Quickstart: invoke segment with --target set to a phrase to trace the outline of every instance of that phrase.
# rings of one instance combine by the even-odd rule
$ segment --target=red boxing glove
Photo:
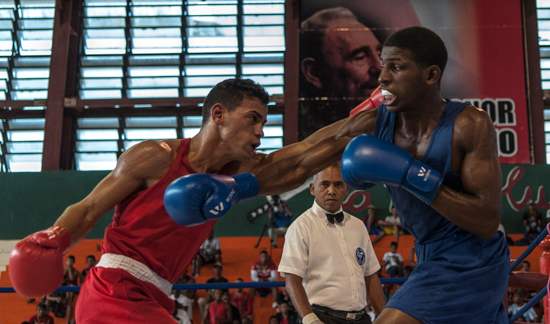
[[[371,94],[371,96],[366,100],[353,109],[350,113],[350,117],[356,114],[361,111],[366,110],[374,109],[375,108],[383,102],[384,98],[384,97],[381,92],[380,87],[379,85]]]
[[[59,287],[62,282],[64,269],[63,256],[70,248],[70,234],[68,230],[59,226],[53,226],[46,230],[32,234],[16,244],[11,253],[9,264],[9,276],[12,284],[17,293],[27,298],[39,297],[50,293]]]

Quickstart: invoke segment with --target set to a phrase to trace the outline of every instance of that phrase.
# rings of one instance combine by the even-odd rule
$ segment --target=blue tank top
[[[431,207],[420,200],[403,188],[395,186],[387,186],[393,203],[397,210],[403,227],[409,231],[415,238],[417,244],[424,244],[449,237],[456,233],[464,230],[449,221]],[[455,118],[468,104],[448,100],[446,107],[431,137],[429,145],[424,155],[420,161],[441,173],[444,179],[442,184],[456,191],[464,193],[461,177],[453,172],[451,168],[451,155],[454,124]],[[396,114],[388,112],[386,106],[382,104],[379,108],[374,130],[374,136],[389,142],[394,143],[394,137]]]

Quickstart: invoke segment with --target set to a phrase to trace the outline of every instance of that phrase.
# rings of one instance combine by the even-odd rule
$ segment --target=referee
[[[375,254],[366,228],[360,219],[343,212],[341,205],[348,192],[348,187],[343,180],[339,164],[335,164],[315,175],[310,186],[310,193],[316,197],[312,207],[306,211],[291,224],[286,234],[282,257],[278,270],[285,278],[287,291],[304,324],[368,324],[372,321],[366,311],[367,298],[375,313],[379,314],[386,305],[377,271],[381,268]]]

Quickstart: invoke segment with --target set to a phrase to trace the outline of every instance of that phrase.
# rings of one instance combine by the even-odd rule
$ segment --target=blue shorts
[[[388,303],[387,307],[398,309],[410,315],[426,324],[447,323],[476,323],[483,324],[496,323],[503,324],[508,323],[507,312],[502,303],[503,297],[507,289],[510,263],[510,253],[504,237],[500,230],[491,240],[484,240],[470,233],[464,231],[449,238],[425,244],[416,244],[415,249],[418,260],[418,264],[402,288],[398,290]]]

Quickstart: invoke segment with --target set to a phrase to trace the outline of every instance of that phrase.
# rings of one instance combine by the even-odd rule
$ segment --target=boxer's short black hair
[[[212,106],[217,103],[221,103],[223,105],[230,111],[234,110],[238,106],[240,105],[245,98],[258,98],[263,104],[267,105],[269,101],[269,94],[261,85],[250,79],[228,79],[219,83],[215,86],[211,90],[205,99],[202,109],[202,115],[203,119],[202,124],[206,124],[210,116]]]
[[[409,50],[413,56],[413,59],[421,66],[426,67],[434,65],[437,65],[443,74],[448,58],[447,48],[441,38],[433,31],[424,27],[416,26],[400,30],[393,34],[384,42],[383,47],[397,47]]]

